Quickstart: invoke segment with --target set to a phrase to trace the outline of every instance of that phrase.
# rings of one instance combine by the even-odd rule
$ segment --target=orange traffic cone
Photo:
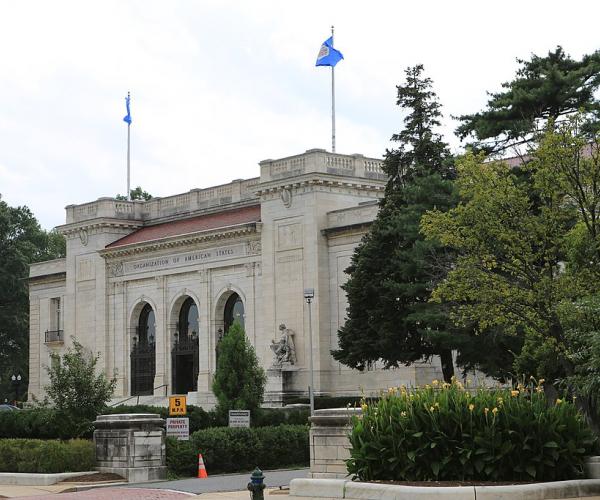
[[[208,477],[205,466],[203,460],[202,454],[198,454],[198,476],[196,477],[203,479]]]

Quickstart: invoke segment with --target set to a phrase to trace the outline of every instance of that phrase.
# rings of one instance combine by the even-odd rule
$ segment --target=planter
[[[567,499],[594,497],[600,495],[600,480],[594,479],[577,480],[506,486],[422,487],[353,482],[341,479],[293,479],[290,484],[290,500],[350,499],[355,500],[379,500],[383,499],[406,500],[428,500],[432,499],[455,500],[546,500],[562,498]]]

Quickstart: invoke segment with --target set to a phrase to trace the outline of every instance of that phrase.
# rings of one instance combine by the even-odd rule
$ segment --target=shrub
[[[95,450],[93,442],[84,440],[61,441],[49,440],[14,439],[0,439],[0,472],[58,473],[63,472],[93,471],[95,465]]]
[[[176,440],[171,438],[167,439],[167,464],[171,472],[180,476],[189,476],[197,474],[197,453],[202,453],[205,465],[209,473],[250,471],[257,466],[265,469],[296,465],[306,465],[309,461],[309,450],[308,429],[307,425],[282,425],[273,427],[245,428],[231,428],[225,427],[204,429],[193,434],[189,442]]]
[[[573,404],[559,399],[549,404],[541,386],[526,388],[521,385],[514,391],[506,389],[467,391],[457,382],[410,391],[403,389],[390,391],[376,403],[363,405],[363,417],[354,419],[351,435],[351,458],[347,461],[348,471],[362,480],[402,480],[417,481],[440,480],[483,480],[498,481],[531,480],[541,481],[573,479],[582,475],[584,458],[595,448],[595,439]]]

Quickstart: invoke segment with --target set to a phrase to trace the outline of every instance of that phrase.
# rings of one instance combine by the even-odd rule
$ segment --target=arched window
[[[238,321],[243,329],[245,326],[245,321],[244,306],[242,301],[240,297],[237,293],[233,293],[228,299],[225,305],[224,312],[224,332],[227,333],[234,321]]]
[[[194,301],[191,297],[188,297],[181,307],[178,326],[179,339],[182,343],[185,338],[194,339],[198,339],[199,329],[199,318],[198,309]]]
[[[153,310],[150,304],[146,304],[143,308],[140,314],[137,331],[137,341],[143,345],[154,344],[156,336],[155,315]]]

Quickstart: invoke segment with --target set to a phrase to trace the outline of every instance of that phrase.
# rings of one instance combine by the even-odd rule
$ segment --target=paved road
[[[245,490],[250,478],[250,473],[238,474],[219,475],[211,476],[205,479],[198,479],[194,478],[170,481],[132,485],[127,485],[128,488],[135,487],[166,489],[199,494],[202,493]],[[303,478],[307,477],[309,468],[303,469],[264,471],[265,479],[265,484],[269,487],[287,486],[293,478]]]

